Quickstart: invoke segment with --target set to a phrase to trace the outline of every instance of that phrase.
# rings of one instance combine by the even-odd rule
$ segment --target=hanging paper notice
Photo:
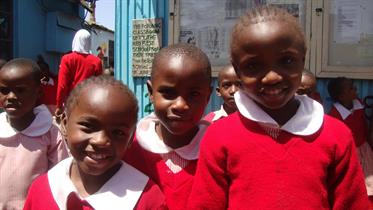
[[[360,5],[358,1],[342,0],[334,0],[332,5],[334,10],[334,29],[333,34],[334,42],[340,44],[347,43],[351,44],[358,43],[360,39],[362,19],[362,11]]]
[[[160,49],[162,45],[162,19],[156,18],[158,19],[149,19],[133,20],[132,43],[132,75],[137,77],[150,76],[152,63],[154,56]]]

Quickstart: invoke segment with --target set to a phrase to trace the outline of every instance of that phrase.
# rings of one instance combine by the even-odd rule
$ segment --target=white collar
[[[155,125],[159,120],[154,113],[152,113],[139,121],[138,126],[137,124],[136,138],[141,147],[148,151],[159,154],[164,154],[173,151],[175,152],[183,158],[189,160],[193,160],[198,159],[200,146],[200,142],[207,128],[210,123],[206,121],[201,120],[199,124],[199,130],[193,139],[189,144],[179,148],[174,149],[166,145],[159,137],[155,130]]]
[[[148,177],[133,167],[122,161],[122,166],[97,192],[85,198],[84,198],[95,210],[104,210],[108,209],[112,210],[127,209],[133,209],[136,205],[149,179]],[[70,167],[74,158],[69,157],[59,163],[50,170],[49,170],[47,174],[50,187],[53,197],[61,210],[66,210],[67,198],[70,193],[75,193],[79,197],[78,193],[69,176]]]
[[[215,121],[223,117],[227,117],[228,115],[225,110],[224,111],[223,104],[220,109],[220,110],[215,111],[214,114],[215,114],[212,120],[213,121]]]
[[[52,125],[53,119],[47,107],[43,104],[34,108],[33,111],[36,116],[32,123],[25,129],[21,131],[18,131],[12,127],[8,121],[7,117],[6,112],[1,113],[0,116],[0,127],[1,125],[0,133],[0,137],[3,138],[8,138],[17,134],[20,133],[27,136],[32,137],[40,136],[48,132]]]
[[[42,81],[40,82],[44,85],[48,85],[53,86],[54,84],[54,80],[52,78],[48,78],[48,81]]]
[[[321,104],[306,96],[300,95],[295,95],[295,99],[299,101],[300,103],[299,107],[295,115],[287,122],[281,127],[265,112],[251,99],[242,91],[237,91],[234,95],[238,110],[243,116],[251,120],[265,124],[270,126],[279,128],[292,134],[304,136],[313,134],[317,132],[320,128],[322,126],[324,113],[323,108]]]
[[[333,104],[337,110],[340,114],[343,120],[344,120],[351,114],[356,110],[363,109],[364,107],[360,101],[356,99],[354,99],[353,102],[353,108],[350,110],[349,110],[343,106],[343,105],[338,102],[337,102]]]

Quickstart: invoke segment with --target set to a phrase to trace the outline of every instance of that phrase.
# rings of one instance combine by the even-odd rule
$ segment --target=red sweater
[[[57,107],[61,108],[66,99],[71,91],[77,84],[93,75],[97,76],[98,75],[102,74],[102,65],[101,60],[97,57],[93,55],[89,54],[83,54],[75,52],[70,52],[72,53],[67,54],[62,57],[59,71],[58,76],[57,101]]]
[[[368,135],[368,126],[365,117],[364,109],[362,109],[354,110],[347,118],[343,120],[341,115],[334,106],[333,106],[329,113],[329,115],[334,117],[340,120],[346,124],[351,130],[354,137],[356,147],[357,146],[358,147],[365,143],[367,141]]]
[[[29,190],[28,196],[24,206],[24,210],[40,210],[44,209],[53,210],[59,210],[59,208],[53,197],[49,184],[48,180],[48,176],[45,174],[36,179],[31,186]],[[149,180],[144,189],[142,194],[137,203],[134,209],[139,210],[154,210],[167,209],[165,204],[163,195],[157,185],[150,181]],[[71,193],[68,197],[67,203],[66,205],[68,210],[94,210],[94,208],[85,200],[80,199],[75,193]],[[127,208],[123,205],[123,209]]]
[[[188,209],[251,209],[270,210],[283,209],[290,210],[294,209],[321,210],[332,209],[337,210],[359,210],[368,209],[368,201],[364,184],[364,178],[356,155],[351,133],[342,123],[328,116],[324,116],[324,122],[320,131],[310,136],[298,136],[282,131],[276,140],[267,135],[259,124],[244,117],[237,112],[216,122],[209,127],[201,145],[200,156],[192,190],[188,204]]]
[[[165,162],[159,154],[150,152],[144,149],[140,146],[136,140],[135,140],[131,146],[131,147],[126,153],[125,157],[125,161],[139,170],[149,177],[152,180],[160,187],[166,198],[167,205],[169,209],[173,209],[177,210],[185,208],[187,203],[187,199],[190,193],[195,172],[197,160],[192,160],[184,169],[179,172],[175,174],[168,168]]]

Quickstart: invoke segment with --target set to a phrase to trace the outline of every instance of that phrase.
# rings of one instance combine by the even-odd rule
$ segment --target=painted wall
[[[92,42],[92,53],[96,55],[98,55],[98,53],[97,48],[100,47],[103,49],[104,49],[104,56],[107,58],[109,55],[109,40],[114,41],[114,32],[110,32],[99,28],[94,28],[94,32],[91,32]]]
[[[71,49],[71,44],[75,31],[81,28],[81,24],[84,19],[84,9],[77,4],[67,0],[13,0],[13,57],[23,57],[35,59],[38,54],[42,54],[51,67],[51,71],[57,73],[61,55]]]

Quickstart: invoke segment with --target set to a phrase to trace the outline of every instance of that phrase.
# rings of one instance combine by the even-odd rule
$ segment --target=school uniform
[[[323,108],[319,103],[305,96],[294,96],[300,103],[296,114],[285,124],[280,126],[241,90],[235,93],[235,100],[239,111],[227,117],[216,122],[210,126],[201,144],[200,157],[187,209],[250,209],[273,210],[279,209],[294,210],[305,209],[309,210],[344,209],[368,209],[368,202],[362,172],[358,162],[352,136],[348,128],[341,122],[323,114]]]
[[[21,131],[15,130],[9,123],[5,112],[0,114],[0,202],[0,209],[22,209],[27,193],[29,187],[34,179],[40,175],[46,172],[61,160],[67,157],[67,150],[61,134],[59,132],[58,128],[52,124],[52,116],[45,105],[41,105],[34,108],[35,118],[31,124],[25,129]]]
[[[63,104],[74,87],[81,82],[86,79],[92,76],[96,76],[101,75],[103,70],[101,60],[97,57],[91,54],[86,54],[78,51],[74,51],[68,54],[67,54],[62,57],[58,75],[58,83],[56,101],[57,107],[61,108]]]
[[[155,125],[160,122],[154,113],[140,120],[138,124],[135,139],[130,149],[126,152],[125,161],[132,165],[147,175],[157,184],[158,184],[165,195],[169,209],[183,209],[185,208],[192,184],[199,152],[199,145],[202,138],[209,123],[202,120],[199,125],[199,131],[188,145],[175,149],[169,147],[160,139],[155,130]]]
[[[222,105],[221,108],[219,110],[212,112],[211,112],[204,117],[203,120],[207,121],[212,123],[213,122],[217,120],[221,119],[228,116],[228,115],[224,109]]]
[[[364,107],[361,102],[356,98],[353,102],[353,108],[350,110],[346,109],[343,105],[337,102],[333,104],[333,106],[329,114],[345,123],[351,130],[354,137],[355,144],[357,148],[357,152],[365,177],[365,183],[367,188],[367,192],[369,196],[373,196],[373,154],[372,150],[367,141],[368,135],[368,125],[365,116]]]
[[[55,210],[107,210],[148,209],[168,209],[165,205],[164,198],[158,187],[145,175],[131,166],[123,162],[121,168],[95,193],[84,198],[80,196],[70,178],[70,170],[73,158],[71,157],[62,161],[45,174],[39,177],[31,186],[24,208],[26,210],[38,210],[42,209]]]

